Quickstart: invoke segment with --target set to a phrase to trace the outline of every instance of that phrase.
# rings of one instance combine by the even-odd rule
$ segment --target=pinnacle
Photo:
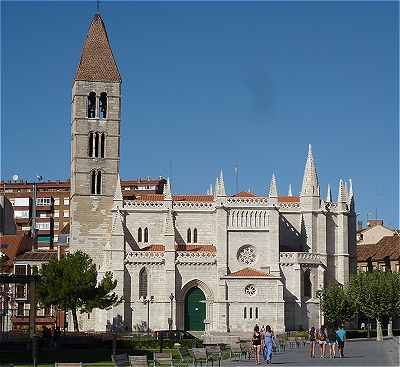
[[[269,197],[278,197],[277,183],[276,180],[275,174],[273,173],[271,180],[269,191]]]
[[[167,182],[164,186],[163,191],[164,196],[164,200],[168,200],[171,201],[172,199],[172,195],[170,182],[169,178],[167,178]]]
[[[319,196],[319,188],[318,177],[315,165],[314,156],[313,158],[312,147],[310,143],[308,147],[308,152],[307,159],[305,167],[302,187],[301,194],[303,196]]]

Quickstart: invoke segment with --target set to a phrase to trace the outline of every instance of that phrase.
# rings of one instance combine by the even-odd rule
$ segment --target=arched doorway
[[[185,330],[196,331],[201,331],[205,330],[204,321],[206,318],[206,311],[205,296],[202,290],[197,287],[193,287],[186,293],[185,300],[184,326]]]

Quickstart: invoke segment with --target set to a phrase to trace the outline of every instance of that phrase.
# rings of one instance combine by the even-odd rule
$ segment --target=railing
[[[164,263],[165,259],[164,258],[164,252],[162,251],[132,251],[127,253],[125,261],[127,263],[150,263],[148,262],[155,263]]]
[[[182,251],[177,251],[176,262],[178,264],[212,264],[216,263],[216,253],[214,252],[208,252]]]
[[[302,252],[280,252],[280,263],[283,264],[320,264],[322,261],[321,255],[316,253]]]

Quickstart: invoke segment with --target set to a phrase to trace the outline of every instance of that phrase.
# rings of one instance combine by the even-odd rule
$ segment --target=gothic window
[[[99,157],[99,133],[95,133],[94,144],[94,157]]]
[[[90,132],[89,137],[89,157],[93,157],[93,132]]]
[[[96,194],[101,194],[102,178],[102,176],[101,171],[97,171],[96,184]]]
[[[144,242],[147,243],[149,242],[148,237],[148,229],[147,226],[144,230]]]
[[[245,287],[245,294],[249,296],[254,296],[256,293],[256,289],[254,285],[252,284],[250,284]]]
[[[100,119],[105,119],[107,115],[107,93],[104,92],[100,94],[99,103],[99,115]]]
[[[91,176],[91,194],[96,194],[96,171],[92,171]]]
[[[90,118],[95,118],[96,116],[96,93],[94,92],[90,92],[87,99],[87,117]]]
[[[103,158],[104,158],[105,146],[105,135],[103,132],[101,135],[100,153],[100,157]]]
[[[187,243],[191,243],[191,230],[190,227],[187,231]]]
[[[256,262],[256,252],[255,247],[250,245],[245,245],[247,246],[243,246],[238,250],[237,257],[238,261],[246,265],[250,265]]]
[[[250,307],[249,312],[249,318],[252,319],[253,317],[252,307]]]
[[[144,268],[140,271],[139,276],[139,298],[143,297],[143,298],[147,297],[148,285],[148,279],[147,272],[146,268]]]
[[[244,307],[244,313],[243,316],[245,320],[247,317],[247,309],[248,308]]]
[[[304,296],[307,297],[311,297],[312,289],[311,281],[310,276],[310,271],[309,269],[304,272],[303,284],[304,286]]]
[[[258,307],[256,307],[255,310],[255,318],[258,319]]]
[[[142,228],[139,228],[138,231],[138,242],[142,242]]]
[[[197,228],[194,228],[193,233],[193,243],[197,243]]]

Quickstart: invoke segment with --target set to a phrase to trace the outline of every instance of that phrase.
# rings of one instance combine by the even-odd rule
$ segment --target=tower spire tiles
[[[308,152],[307,159],[304,172],[302,188],[301,192],[301,196],[318,196],[319,198],[320,192],[318,177],[314,159],[312,151],[312,147],[310,143],[308,147]]]

